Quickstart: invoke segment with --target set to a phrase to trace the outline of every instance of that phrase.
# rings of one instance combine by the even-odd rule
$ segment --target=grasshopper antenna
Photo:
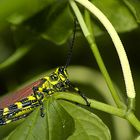
[[[73,36],[71,40],[68,44],[69,49],[67,57],[66,66],[65,64],[64,68],[65,70],[68,66],[70,62],[72,56],[72,52],[74,44],[76,32],[76,27],[77,21],[75,16],[74,19],[74,23],[73,32]]]

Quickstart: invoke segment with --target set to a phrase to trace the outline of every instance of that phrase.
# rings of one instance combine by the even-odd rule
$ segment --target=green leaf
[[[42,1],[36,0],[29,0],[31,1],[25,0],[11,0],[13,1],[9,0],[1,0],[0,3],[0,24],[1,26],[1,22],[4,21],[8,20],[10,22],[14,24],[18,24],[22,22],[26,19],[32,16],[47,6],[48,6],[54,2],[54,0],[40,0]]]
[[[118,32],[123,32],[130,31],[138,27],[138,25],[135,19],[128,8],[124,5],[122,1],[114,0],[92,0],[93,3],[104,13],[111,22],[115,28]],[[100,27],[98,23],[95,25],[98,25]]]
[[[98,117],[92,113],[82,108],[65,101],[57,101],[53,100],[51,97],[46,100],[44,104],[45,110],[45,114],[46,114],[44,118],[40,117],[40,110],[39,106],[33,113],[31,113],[29,117],[25,118],[25,120],[10,133],[4,140],[14,140],[18,138],[18,140],[36,140],[40,139],[44,140],[48,139],[49,140],[67,140],[65,139],[72,140],[86,140],[84,139],[89,140],[95,139],[100,140],[110,140],[111,138],[110,133],[108,129],[104,123]]]
[[[86,110],[71,103],[64,101],[59,101],[59,102],[68,112],[74,118],[75,122],[75,132],[67,139],[70,140],[111,140],[111,136],[109,130],[105,124],[103,123],[101,119],[94,114]]]
[[[130,9],[134,15],[138,23],[139,22],[140,24],[140,1],[138,0],[123,0],[125,3]]]
[[[67,1],[60,1],[60,2],[52,0],[41,2],[36,1],[32,2],[21,1],[19,4],[16,0],[15,1],[13,5],[12,3],[10,7],[9,4],[10,3],[2,3],[6,10],[6,6],[7,7],[11,10],[10,14],[7,10],[3,11],[3,18],[0,19],[0,23],[2,23],[1,21],[8,19],[7,20],[7,21],[13,24],[19,24],[28,19],[29,19],[32,24],[30,26],[31,31],[33,29],[38,30],[38,31],[42,29],[42,31],[41,35],[43,38],[53,42],[54,43],[60,45],[66,42],[67,40],[70,36],[72,32],[73,24],[73,18]],[[33,18],[29,18],[32,16],[34,16]],[[37,34],[40,35],[40,32]],[[25,11],[25,7],[27,7],[26,9]],[[44,10],[41,12],[39,11]],[[26,26],[28,25],[27,23]],[[53,2],[53,6],[52,4]],[[16,4],[16,8],[15,6]],[[28,8],[27,6],[28,4]]]
[[[52,140],[64,140],[68,138],[68,136],[72,134],[74,130],[74,122],[71,116],[55,101],[51,98],[50,98],[44,103],[45,111],[45,116],[43,119],[40,115],[40,108],[38,108],[32,113],[31,113],[29,117],[25,119],[25,121],[9,134],[5,139],[6,140],[14,140],[18,138],[18,140],[39,140],[47,140],[45,139]]]
[[[42,37],[55,43],[56,44],[60,45],[66,42],[70,35],[71,35],[74,22],[73,24],[73,18],[68,5],[66,2],[60,2],[54,5],[53,6],[50,10],[51,11],[48,11],[46,19],[46,24],[47,26],[45,32],[42,33]]]
[[[7,136],[15,129],[16,129],[16,127],[20,125],[24,120],[25,119],[21,119],[21,120],[13,122],[14,123],[10,123],[6,125],[0,126],[0,140],[1,140]]]

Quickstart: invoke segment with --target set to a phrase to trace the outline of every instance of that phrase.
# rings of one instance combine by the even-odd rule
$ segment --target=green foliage
[[[140,5],[140,1],[127,0],[123,0],[128,7],[129,9],[130,7],[130,9],[133,13],[138,23],[140,23],[140,7],[139,9]]]
[[[36,1],[32,0],[33,1],[23,0],[20,1],[16,0],[12,0],[14,1],[9,0],[3,1],[4,0],[0,1],[0,18],[1,16],[0,20],[1,22],[4,21],[9,21],[14,24],[19,24],[23,22],[25,20],[38,12],[48,6],[54,2],[54,0],[50,0],[44,1],[46,0],[41,1],[35,0]]]
[[[21,140],[27,139],[28,140],[43,139],[41,140],[49,139],[56,140],[54,139],[61,140],[66,139],[69,135],[73,133],[74,129],[74,122],[71,116],[55,101],[52,101],[51,99],[46,101],[44,105],[45,105],[45,116],[43,119],[40,115],[40,110],[39,108],[34,111],[28,118],[24,120],[23,124],[20,125],[13,130],[5,139],[9,139],[13,140],[17,138]]]
[[[98,139],[101,140],[110,140],[111,138],[110,133],[108,129],[104,123],[103,123],[101,119],[94,114],[81,108],[74,105],[70,103],[63,101],[64,102],[60,102],[65,109],[69,112],[74,119],[75,123],[75,132],[67,139],[70,140],[88,140]]]
[[[65,43],[72,33],[73,23],[73,19],[69,6],[65,3],[66,4],[62,4],[61,2],[57,4],[47,13],[46,20],[47,22],[48,20],[48,25],[46,22],[47,26],[45,32],[43,32],[41,36],[45,39],[48,40],[49,40],[59,45],[63,44],[64,43]]]
[[[137,21],[135,19],[129,10],[123,3],[122,1],[116,0],[118,1],[113,0],[109,0],[103,1],[105,0],[101,0],[95,1],[97,0],[92,0],[93,3],[104,13],[111,22],[115,28],[118,32],[125,32],[130,31],[138,27]]]
[[[50,98],[44,103],[45,107],[45,114],[46,114],[44,118],[40,117],[40,109],[38,108],[27,118],[18,126],[9,133],[11,134],[7,134],[6,138],[3,139],[8,140],[13,140],[17,138],[20,140],[31,140],[39,139],[46,140],[44,139],[55,140],[66,140],[64,139],[72,140],[81,139],[85,140],[85,139],[89,140],[91,139],[110,140],[111,138],[108,128],[105,125],[96,115],[92,114],[88,111],[86,111],[80,107],[77,106],[72,104],[65,101],[56,101],[51,98]],[[3,131],[6,129],[2,130]]]
[[[23,47],[18,48],[14,54],[10,56],[7,60],[0,64],[0,68],[1,70],[11,65],[16,62],[16,61],[22,57],[30,50],[30,45],[29,47],[25,46],[21,46]]]
[[[29,79],[36,79],[34,76],[48,69],[65,64],[67,51],[67,43],[70,39],[72,35],[73,25],[73,12],[70,7],[68,1],[64,0],[5,0],[1,0],[0,3],[0,95],[4,94],[18,87]],[[19,138],[20,139],[42,139],[61,140],[65,139],[72,140],[104,139],[107,140],[111,139],[111,134],[113,140],[120,140],[121,138],[124,140],[133,139],[135,136],[131,130],[129,124],[115,117],[111,117],[94,110],[87,111],[83,108],[65,101],[57,101],[51,98],[49,98],[45,103],[45,112],[46,114],[44,118],[40,118],[40,110],[38,108],[25,119],[0,127],[0,139],[4,138],[10,140]],[[121,36],[127,49],[131,63],[137,73],[135,74],[137,90],[139,91],[139,54],[136,53],[140,51],[138,46],[140,33],[139,30],[140,16],[140,2],[131,0],[91,0],[107,17]],[[79,85],[81,90],[89,97],[113,105],[114,103],[109,91],[103,78],[99,73],[93,70],[93,67],[96,68],[93,57],[88,48],[88,45],[84,38],[82,32],[78,25],[78,29],[73,54],[73,59],[71,64],[92,67],[92,70],[85,67],[72,67],[68,69],[68,73],[70,73],[70,79]],[[108,66],[112,79],[117,83],[119,88],[117,88],[121,97],[125,97],[125,89],[121,73],[119,69],[120,68],[110,40],[106,37],[105,30],[98,21],[92,15],[92,25],[96,38],[100,48],[99,49]],[[84,13],[83,8],[79,6],[82,13]],[[98,114],[99,118],[91,112]],[[102,120],[106,123],[109,129],[105,125]],[[133,64],[134,56],[136,61]],[[38,79],[43,76],[38,75]],[[138,111],[136,116],[140,116]],[[140,95],[137,95],[138,100]],[[139,106],[138,102],[135,103]],[[125,133],[126,129],[128,134]],[[110,135],[109,128],[111,132]]]
[[[20,47],[27,45],[27,47],[35,41],[33,40],[38,40],[38,37],[48,40],[59,45],[63,44],[67,41],[70,36],[72,32],[73,25],[72,12],[71,12],[67,1],[63,0],[58,2],[53,0],[33,1],[28,2],[27,0],[18,1],[16,0],[12,1],[6,0],[0,2],[0,26],[2,31],[5,32],[5,29],[9,27],[14,26],[14,30],[13,28],[9,29],[12,34],[11,38],[12,37],[14,38],[13,43],[17,44],[19,48]],[[109,19],[111,22],[119,32],[126,32],[138,28],[138,23],[137,25],[138,18],[137,17],[137,21],[135,19],[128,8],[125,5],[122,1],[118,1],[108,0],[106,1],[100,0],[98,1],[93,1],[94,4],[98,6]],[[100,35],[104,30],[97,21],[94,20],[95,31],[95,35]],[[136,13],[135,16],[138,17],[139,13],[138,8],[137,9],[138,5],[133,2],[129,1],[131,8],[132,10],[133,8],[133,13]],[[11,52],[10,48],[6,45],[4,46],[8,49],[6,49],[1,51],[0,54],[4,54],[7,50]],[[0,55],[2,60],[7,57],[9,56],[5,55],[7,56]],[[21,59],[24,55],[23,56],[21,52],[21,58],[20,56],[17,60]],[[4,42],[9,40],[2,38]],[[28,30],[25,32],[19,30],[23,30],[21,29]],[[20,35],[22,39],[23,40],[18,40]],[[18,55],[16,54],[19,51],[15,51],[15,55]],[[13,58],[13,62],[12,64],[16,62]],[[25,38],[27,43],[29,44],[25,44]],[[8,64],[11,65],[11,63]],[[19,31],[21,32],[16,32]],[[9,33],[8,31],[7,34]]]

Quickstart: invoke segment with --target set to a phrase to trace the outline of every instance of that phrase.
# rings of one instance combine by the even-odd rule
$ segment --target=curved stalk
[[[74,1],[71,0],[70,2],[71,6],[72,7],[75,14],[78,20],[84,34],[87,40],[90,45],[92,51],[95,57],[99,67],[104,77],[109,88],[113,98],[118,107],[123,108],[124,108],[124,104],[121,101],[114,87],[110,77],[108,73],[101,57],[98,49],[94,41],[94,39],[92,33],[89,32],[91,31],[89,31],[87,26],[84,21],[82,16],[77,6]]]
[[[108,32],[110,36],[111,37],[114,44],[119,57],[123,73],[126,89],[127,95],[130,101],[130,102],[132,101],[134,103],[129,103],[131,104],[135,104],[133,99],[135,99],[136,94],[135,92],[133,80],[129,64],[126,53],[124,49],[123,45],[117,33],[112,25],[105,15],[96,7],[90,2],[87,0],[74,0],[83,6],[99,19],[99,20],[104,26]]]

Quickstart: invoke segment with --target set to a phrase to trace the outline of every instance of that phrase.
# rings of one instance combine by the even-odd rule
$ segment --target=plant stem
[[[110,105],[97,101],[91,99],[87,99],[90,104],[90,107],[95,109],[103,111],[108,113],[111,114],[118,116],[122,118],[125,117],[125,110],[121,109],[119,109]],[[79,104],[86,105],[86,102],[85,101],[81,96],[67,92],[64,93],[60,92],[59,93],[55,93],[54,96],[56,99],[62,99],[78,103]]]
[[[90,2],[87,0],[74,0],[77,2],[81,4],[82,5],[94,15],[95,15],[104,26],[108,32],[110,36],[111,37],[114,44],[119,57],[123,73],[126,89],[127,94],[128,98],[134,99],[134,100],[129,100],[131,101],[134,103],[128,102],[132,105],[133,103],[134,105],[135,97],[136,92],[135,94],[135,92],[133,80],[129,64],[126,53],[124,49],[123,45],[117,33],[112,25],[104,14],[96,7]],[[129,104],[128,107],[130,106]]]
[[[93,34],[93,29],[92,25],[89,11],[88,12],[85,8],[85,22],[89,32],[90,32],[90,36],[92,37],[94,43],[96,44],[95,41],[94,32]]]
[[[137,130],[138,131],[140,132],[140,122],[136,117],[132,111],[128,113],[127,112],[126,118]]]
[[[20,24],[24,21],[28,19],[30,17],[41,11],[43,9],[49,5],[55,2],[56,1],[50,0],[0,0],[0,32],[1,32],[8,26],[12,24],[12,25],[16,25]]]
[[[94,44],[90,44],[90,46],[92,50],[94,53],[94,55],[101,71],[105,78],[107,84],[109,88],[113,98],[115,102],[119,108],[123,108],[125,106],[121,101],[117,93],[115,88],[114,87],[110,77],[103,62],[98,49],[96,45],[93,43]],[[88,39],[90,39],[89,37]]]
[[[135,103],[135,92],[134,85],[133,81],[129,64],[126,54],[120,39],[117,34],[114,28],[107,18],[102,14],[102,12],[93,5],[87,0],[74,0],[76,1],[80,3],[80,4],[84,6],[98,18],[103,24],[107,30],[111,37],[115,46],[120,59],[121,64],[123,72],[126,88],[128,99],[128,109],[127,111],[123,109],[119,109],[111,106],[94,100],[88,99],[88,101],[92,104],[90,104],[92,108],[94,108],[108,113],[127,119],[140,133],[140,121],[137,119],[132,110],[134,109]],[[110,90],[114,89],[113,84],[104,65],[104,64],[100,55],[97,47],[92,37],[92,33],[90,33],[87,27],[77,6],[73,0],[70,0],[70,3],[73,10],[77,18],[82,29],[84,34],[88,41],[94,54],[101,71],[105,77],[108,85],[108,86],[112,88]],[[72,101],[77,102],[81,104],[85,105],[84,100],[83,98],[83,101],[80,100],[76,97],[68,97],[68,95],[57,95],[61,98]],[[114,92],[111,92],[114,99],[116,103],[119,107],[121,106],[121,102],[116,92],[112,91]],[[89,19],[86,20],[88,25],[89,26],[92,24],[89,24]],[[86,18],[89,18],[89,16],[86,16]],[[91,28],[90,26],[89,29]]]
[[[94,55],[100,69],[103,75],[110,90],[113,98],[118,107],[124,107],[124,106],[119,97],[114,87],[110,77],[107,71],[102,59],[98,49],[95,43],[91,33],[89,31],[87,27],[88,26],[89,26],[90,29],[91,27],[90,23],[89,25],[87,25],[86,25],[80,12],[77,6],[74,1],[70,0],[70,3],[77,18],[82,29],[85,36],[87,40],[90,45],[92,51]],[[89,19],[88,22],[89,24]]]

